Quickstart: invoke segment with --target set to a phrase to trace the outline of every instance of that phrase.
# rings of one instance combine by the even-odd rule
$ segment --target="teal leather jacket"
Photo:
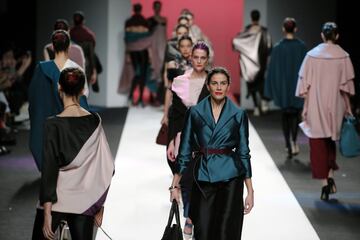
[[[178,169],[178,173],[183,174],[189,163],[193,158],[193,152],[196,152],[203,148],[212,149],[234,149],[230,154],[202,154],[198,164],[197,178],[199,181],[214,182],[226,181],[235,177],[251,178],[252,175],[248,142],[248,119],[245,110],[238,108],[231,100],[227,98],[217,123],[215,123],[213,118],[210,100],[210,95],[194,106],[190,108],[187,112],[185,124],[181,136],[181,141],[179,151],[177,158]]]

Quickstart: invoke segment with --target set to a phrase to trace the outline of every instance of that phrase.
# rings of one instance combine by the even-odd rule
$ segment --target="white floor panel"
[[[148,108],[133,108],[129,110],[116,158],[116,170],[105,206],[103,225],[104,230],[115,240],[160,240],[167,221],[170,205],[168,188],[171,182],[171,173],[166,161],[165,152],[165,147],[155,144],[155,139],[159,129],[162,112],[158,109]],[[250,240],[270,239],[285,240],[310,240],[319,238],[270,156],[255,130],[250,125],[250,146],[252,158],[253,178],[255,193],[255,206],[253,210],[244,220],[243,239]],[[99,230],[96,239],[101,240],[109,239]]]

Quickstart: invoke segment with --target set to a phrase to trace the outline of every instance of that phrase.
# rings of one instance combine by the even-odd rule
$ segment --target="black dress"
[[[181,98],[174,90],[174,84],[173,87],[173,96],[171,109],[169,109],[169,139],[175,139],[178,133],[182,131],[184,126],[186,113],[189,108],[183,103],[187,101]],[[194,161],[191,161],[188,168],[182,175],[180,184],[181,184],[182,197],[184,205],[184,217],[187,218],[189,217],[190,200],[191,196],[190,196],[193,183],[193,175]],[[197,99],[197,104],[203,99],[209,95],[209,92],[205,83],[205,78],[201,90]],[[176,162],[169,162],[169,165],[174,174],[177,172],[177,166]],[[182,76],[178,78],[185,78],[180,81],[192,81],[188,79],[184,76],[191,73],[187,72]]]

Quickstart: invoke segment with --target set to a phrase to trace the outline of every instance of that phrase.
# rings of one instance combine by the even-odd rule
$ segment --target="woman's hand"
[[[347,106],[345,113],[345,116],[353,116],[353,115],[352,111],[351,106]]]
[[[176,203],[180,203],[180,187],[179,183],[181,179],[181,175],[179,173],[175,173],[173,177],[172,184],[171,182],[171,187],[169,188],[170,192],[170,199],[171,203],[174,199],[178,202]]]
[[[169,121],[167,116],[167,112],[166,115],[164,112],[164,115],[161,121],[161,124],[166,124],[164,125],[168,126],[168,121]]]
[[[179,205],[180,203],[180,188],[175,188],[171,190],[170,191],[170,202],[171,202],[175,199]]]
[[[92,73],[90,79],[89,83],[92,85],[96,83],[97,79],[97,73],[96,68],[94,68]]]
[[[102,208],[95,214],[94,218],[94,222],[97,227],[101,227],[103,218],[104,207],[100,207]]]
[[[302,116],[302,120],[305,121],[306,121],[307,117],[307,110],[308,109],[304,108],[301,115]]]
[[[249,192],[246,198],[245,197],[244,208],[244,213],[245,215],[249,213],[252,209],[254,205],[254,194],[253,192]]]
[[[340,92],[344,100],[346,110],[345,108],[345,116],[353,116],[353,115],[351,107],[350,97],[348,93],[342,91]]]
[[[53,231],[52,230],[52,218],[51,213],[44,213],[44,222],[42,230],[43,230],[43,234],[46,239],[54,239],[55,235]]]
[[[175,145],[173,140],[169,143],[167,151],[167,155],[168,159],[172,162],[174,162],[176,158],[175,157]]]

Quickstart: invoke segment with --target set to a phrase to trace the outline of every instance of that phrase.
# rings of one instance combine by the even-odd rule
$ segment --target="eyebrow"
[[[228,81],[227,80],[223,80],[223,81],[218,82],[221,83],[228,83]],[[217,81],[213,80],[211,80],[210,83],[218,83]]]

